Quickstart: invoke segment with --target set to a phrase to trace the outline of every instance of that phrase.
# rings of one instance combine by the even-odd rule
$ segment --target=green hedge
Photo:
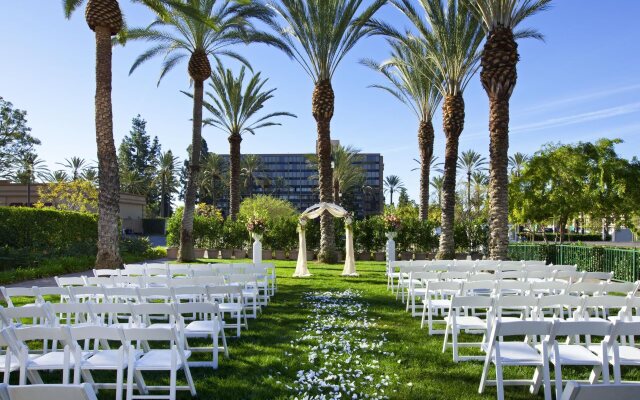
[[[20,207],[0,207],[0,250],[0,254],[13,251],[29,253],[38,253],[46,255],[67,255],[95,253],[97,240],[97,215],[93,214],[66,211]]]

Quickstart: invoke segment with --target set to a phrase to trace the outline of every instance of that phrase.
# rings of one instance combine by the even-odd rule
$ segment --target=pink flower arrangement
[[[264,233],[266,229],[266,225],[264,221],[258,217],[250,217],[246,224],[248,231],[251,233],[260,234],[264,234]]]
[[[383,219],[386,231],[389,232],[396,232],[400,229],[401,225],[401,221],[400,221],[399,217],[394,214],[388,214],[383,217]]]

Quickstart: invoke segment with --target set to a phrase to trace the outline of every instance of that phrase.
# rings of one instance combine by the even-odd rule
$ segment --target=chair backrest
[[[612,272],[583,272],[582,276],[580,277],[579,282],[586,282],[593,281],[598,282],[602,281],[609,282],[613,277],[614,273]]]
[[[37,292],[39,301],[43,302],[48,301],[53,302],[51,297],[55,296],[59,302],[65,297],[70,297],[69,289],[64,287],[52,286],[48,286],[46,287],[33,287]],[[47,297],[45,300],[45,296]]]
[[[228,282],[231,284],[238,284],[242,285],[253,284],[257,284],[257,279],[256,275],[252,274],[231,274],[230,276],[229,274]]]
[[[553,270],[562,271],[577,271],[577,264],[569,265],[561,265],[563,264],[557,265],[551,264],[550,266]]]
[[[531,283],[526,281],[502,280],[496,281],[495,292],[498,294],[509,294],[524,295],[531,290]]]
[[[62,324],[66,325],[90,322],[94,322],[94,315],[88,303],[46,303],[45,306],[49,308],[50,315],[54,318],[54,324],[58,325]]]
[[[197,279],[192,277],[181,277],[177,278],[173,278],[168,280],[168,287],[169,287],[192,286],[197,285]]]
[[[528,272],[551,272],[552,270],[550,267],[544,264],[529,264],[527,261],[524,266],[524,270]]]
[[[174,304],[175,312],[179,315],[192,314],[219,315],[219,308],[218,304],[209,302],[191,302],[187,303],[178,303]]]
[[[244,301],[242,294],[242,287],[234,285],[229,286],[206,286],[207,294],[210,301],[225,302],[240,302]]]
[[[36,303],[39,299],[37,289],[36,287],[0,287],[0,291],[8,306],[13,307],[14,305],[12,297],[25,297],[30,298],[30,301]]]
[[[189,264],[168,264],[168,271],[170,276],[189,276],[191,273],[191,268]]]
[[[137,288],[137,292],[140,299],[142,303],[154,300],[161,299],[166,300],[170,299],[172,295],[171,292],[171,288],[167,287],[147,287],[145,288]]]
[[[613,308],[622,309],[627,306],[628,302],[627,298],[621,296],[603,295],[605,296],[585,296],[585,298],[582,305],[578,311],[581,317],[587,319],[590,317],[591,314],[595,309],[596,315],[599,315],[599,308]]]
[[[521,261],[501,261],[497,270],[503,272],[508,271],[516,271],[524,269],[524,263]]]
[[[16,328],[12,331],[18,341],[20,341],[26,344],[31,341],[48,340],[60,341],[64,344],[71,344],[71,338],[67,327],[32,326]]]
[[[441,272],[440,279],[441,279],[445,281],[454,280],[466,281],[468,278],[469,274],[465,272],[451,272],[447,271],[442,273]]]
[[[526,268],[528,268],[534,266],[547,266],[548,268],[546,261],[544,260],[524,260],[523,262]]]
[[[523,336],[545,336],[549,335],[552,328],[552,323],[545,321],[496,321],[493,327],[494,337]]]
[[[454,260],[453,265],[455,267],[470,267],[472,270],[476,265],[477,261],[473,260]]]
[[[86,326],[70,327],[70,334],[72,339],[77,342],[87,340],[98,340],[119,341],[124,344],[124,334],[122,329],[123,328],[93,325],[95,326]]]
[[[5,326],[26,325],[52,325],[53,319],[49,312],[48,308],[41,304],[40,305],[32,306],[14,307],[0,308],[0,317]]]
[[[94,277],[105,277],[120,276],[121,269],[93,269]]]
[[[459,308],[463,307],[474,308],[488,308],[492,307],[493,303],[493,298],[485,296],[453,296],[451,303],[451,308]]]
[[[221,286],[225,284],[225,281],[223,276],[222,276],[216,275],[218,276],[197,276],[196,279],[196,284],[202,286]]]
[[[88,302],[89,306],[92,312],[95,323],[101,325],[108,325],[116,323],[119,323],[121,318],[126,318],[129,320],[133,314],[133,311],[130,303],[94,303]]]
[[[468,265],[462,264],[464,265],[456,265],[458,264],[448,267],[448,271],[453,272],[461,272],[470,273],[474,271],[476,266],[472,265]]]
[[[7,396],[6,400],[22,400],[45,399],[85,400],[97,400],[94,389],[90,383],[76,384],[41,384],[17,386],[9,386],[4,389],[0,389],[0,391],[6,390]],[[0,399],[5,399],[0,396]]]
[[[92,286],[100,286],[107,287],[114,286],[114,282],[112,277],[101,276],[99,277],[86,277],[86,284]]]
[[[164,269],[166,270],[168,268],[169,264],[165,262],[152,262],[150,263],[144,263],[145,270],[146,269],[153,268],[160,269]]]
[[[566,290],[568,283],[563,281],[532,281],[531,284],[531,288],[530,290],[532,294],[537,295],[539,294],[548,295],[560,294]]]
[[[105,296],[105,288],[98,286],[70,286],[69,290],[71,298],[75,301],[80,301],[87,297],[90,298],[96,299],[96,298]]]
[[[191,300],[198,297],[204,298],[208,297],[207,296],[206,286],[196,285],[191,286],[184,286],[172,287],[171,290],[173,302],[180,303],[180,298],[186,296]]]
[[[84,286],[86,283],[84,277],[59,277],[57,276],[53,278],[55,279],[56,283],[59,287],[78,286]]]
[[[525,280],[527,277],[527,271],[523,269],[519,269],[521,270],[511,270],[503,271],[501,270],[496,273],[497,277],[502,280],[508,279],[513,280]]]
[[[498,278],[497,274],[490,273],[486,272],[480,272],[478,273],[473,273],[468,276],[467,280],[470,281],[494,281],[498,279]]]
[[[211,268],[207,268],[197,269],[192,268],[190,272],[192,277],[203,277],[214,276],[218,276],[219,274],[218,272]]]
[[[126,287],[139,287],[143,286],[143,275],[124,275],[120,276],[115,276],[111,278],[115,286]]]
[[[616,320],[611,332],[611,341],[615,342],[618,336],[640,336],[640,322],[633,322],[620,320]]]
[[[427,297],[432,296],[444,297],[448,297],[454,295],[459,295],[462,284],[462,282],[454,281],[428,281],[427,284]]]
[[[599,336],[604,337],[610,334],[612,325],[610,322],[604,321],[571,321],[555,320],[551,331],[550,338],[551,343],[558,336],[573,336],[580,335]]]
[[[604,287],[601,283],[591,282],[578,282],[567,285],[569,286],[566,289],[566,293],[570,294],[591,295],[602,292]]]
[[[136,341],[170,342],[180,345],[179,337],[175,326],[168,328],[128,328],[123,330],[125,340],[130,343]],[[184,352],[179,351],[182,355],[184,358]]]
[[[440,273],[438,272],[429,272],[422,271],[418,272],[411,272],[410,274],[410,278],[412,281],[417,280],[426,281],[430,281],[439,280]]]
[[[532,296],[506,296],[498,295],[494,301],[494,313],[497,318],[500,318],[505,311],[517,309],[519,312],[523,312],[525,318],[531,317],[533,310],[537,307],[538,299]]]
[[[146,267],[144,271],[145,272],[145,276],[149,277],[160,276],[165,277],[165,278],[169,276],[169,272],[167,267],[161,267],[163,268],[155,267]]]
[[[538,302],[538,307],[541,311],[547,309],[554,309],[559,307],[563,308],[566,307],[571,309],[575,309],[581,307],[584,301],[583,297],[569,295],[567,294],[561,294],[559,295],[555,295],[543,296],[539,297]]]
[[[152,276],[145,276],[142,278],[142,282],[144,287],[164,287],[168,286],[169,278],[168,276],[154,275]]]
[[[603,294],[614,293],[618,293],[626,295],[631,295],[637,288],[638,284],[633,282],[608,282],[604,284]]]
[[[492,280],[490,281],[485,280],[483,281],[468,281],[462,282],[462,285],[460,293],[463,296],[471,296],[480,294],[489,295],[493,292],[495,288],[496,282]]]
[[[401,274],[408,274],[412,272],[421,272],[425,270],[426,269],[422,266],[400,266],[398,269]]]
[[[561,400],[600,400],[605,399],[628,400],[635,400],[640,398],[640,384],[625,383],[617,384],[596,384],[580,383],[573,381],[569,381],[563,391]]]
[[[161,319],[167,319],[170,323],[175,322],[175,310],[171,304],[165,303],[142,303],[140,304],[132,304],[131,307],[132,313],[138,322],[141,322],[146,324],[150,324],[152,318],[157,319],[157,317],[161,317]]]
[[[137,287],[113,287],[111,288],[105,288],[104,290],[106,301],[114,303],[131,302],[137,303],[142,302]]]

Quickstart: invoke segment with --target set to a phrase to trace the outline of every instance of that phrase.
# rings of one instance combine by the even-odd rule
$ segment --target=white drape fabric
[[[353,238],[353,231],[351,223],[353,222],[348,217],[345,221],[346,239],[345,249],[346,253],[344,269],[343,268],[342,276],[356,276],[358,275],[356,271],[354,255]]]
[[[295,277],[307,277],[311,275],[307,267],[307,258],[306,241],[305,228],[302,222],[298,228],[299,238],[299,249],[297,262],[296,269],[293,275]]]
[[[318,218],[327,210],[333,217],[343,218],[347,217],[346,230],[346,249],[345,264],[342,275],[349,276],[357,276],[355,265],[355,261],[353,243],[353,233],[348,211],[336,204],[322,202],[310,207],[301,214],[300,219],[300,224],[298,229],[299,233],[299,251],[296,269],[293,275],[295,277],[311,276],[307,266],[306,240],[305,229],[306,220]]]

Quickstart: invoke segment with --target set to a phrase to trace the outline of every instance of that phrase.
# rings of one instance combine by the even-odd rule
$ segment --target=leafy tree
[[[367,24],[372,20],[375,13],[385,4],[387,0],[375,0],[361,10],[363,0],[281,0],[270,2],[271,6],[284,22],[284,26],[278,26],[277,30],[288,46],[289,53],[298,63],[313,81],[314,87],[312,98],[312,114],[317,124],[317,143],[319,195],[321,202],[333,202],[333,181],[331,165],[331,145],[330,124],[333,116],[335,96],[332,85],[332,78],[339,64],[360,40],[374,32]],[[334,262],[336,258],[335,247],[335,235],[332,218],[328,212],[321,216],[321,247],[318,256],[319,261]]]
[[[179,254],[179,261],[190,261],[194,259],[193,220],[197,196],[198,174],[201,165],[196,157],[201,151],[202,112],[204,97],[204,82],[212,75],[210,57],[228,56],[236,59],[248,65],[247,60],[237,53],[228,48],[233,45],[259,42],[280,47],[286,50],[283,43],[274,37],[255,28],[254,22],[263,22],[270,23],[273,13],[270,9],[258,2],[249,1],[235,2],[224,0],[191,0],[179,6],[171,2],[165,11],[156,12],[157,19],[146,28],[130,29],[123,39],[148,41],[154,45],[138,57],[132,66],[130,73],[150,59],[162,55],[164,59],[158,82],[180,63],[188,58],[188,74],[193,82],[192,150],[190,167],[185,194],[185,204]],[[205,18],[193,18],[195,14]]]
[[[209,100],[204,103],[205,108],[211,113],[212,117],[204,120],[204,124],[213,126],[228,134],[228,140],[230,144],[229,193],[229,215],[235,220],[240,204],[240,168],[241,156],[240,147],[244,134],[249,133],[255,135],[256,131],[262,128],[281,125],[275,118],[284,116],[297,117],[289,112],[274,112],[266,114],[260,114],[267,101],[271,99],[276,89],[263,89],[268,80],[262,78],[259,72],[245,80],[246,67],[242,66],[236,77],[232,70],[225,68],[219,60],[212,76],[210,86],[213,91],[207,93]]]
[[[132,119],[132,126],[129,134],[123,138],[118,150],[118,160],[121,178],[121,190],[130,193],[145,195],[147,204],[151,209],[158,208],[159,198],[159,192],[153,183],[156,177],[161,149],[157,136],[152,139],[146,130],[146,126],[147,122],[139,114]]]
[[[441,79],[436,68],[432,66],[425,66],[425,61],[429,61],[424,46],[408,46],[405,42],[390,39],[389,43],[392,48],[392,57],[381,65],[371,60],[364,60],[363,63],[373,69],[379,71],[391,85],[372,85],[372,86],[386,91],[410,108],[418,119],[418,143],[420,154],[420,205],[420,218],[425,221],[428,216],[429,190],[429,183],[432,164],[435,158],[433,154],[434,132],[432,119],[435,112],[442,99],[441,93],[437,87],[437,81]]]
[[[386,177],[383,182],[385,193],[389,193],[390,197],[390,205],[394,206],[393,197],[394,192],[397,192],[404,188],[404,184],[399,176],[395,175],[390,175]]]
[[[472,8],[482,25],[487,36],[482,53],[480,80],[489,98],[490,108],[489,128],[490,134],[490,184],[489,188],[490,204],[490,259],[506,259],[508,255],[509,180],[508,173],[509,121],[509,102],[517,81],[516,67],[519,60],[516,40],[523,38],[543,38],[537,31],[531,29],[515,30],[524,20],[548,8],[552,0],[463,0]]]
[[[0,178],[9,178],[13,172],[11,168],[24,159],[27,154],[32,152],[33,147],[40,144],[40,141],[31,135],[31,128],[27,126],[27,111],[14,108],[12,103],[5,100],[0,96]]]
[[[41,207],[47,204],[52,204],[52,208],[71,211],[96,213],[98,206],[98,190],[91,182],[84,180],[74,180],[76,181],[64,182],[50,183],[41,187],[39,191],[39,203],[36,205]]]
[[[405,207],[409,205],[412,205],[411,199],[409,197],[408,192],[406,188],[402,187],[399,191],[398,206],[400,208]]]

